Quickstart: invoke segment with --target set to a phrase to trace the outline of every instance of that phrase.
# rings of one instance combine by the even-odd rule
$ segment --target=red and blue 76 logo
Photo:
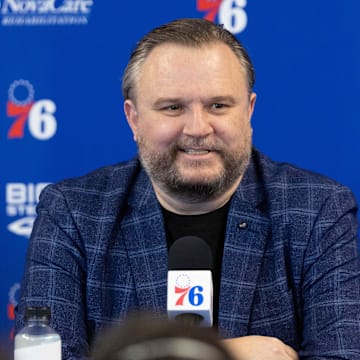
[[[56,105],[51,99],[42,99],[34,102],[34,89],[31,83],[26,80],[20,79],[15,81],[10,85],[8,93],[9,97],[7,104],[7,116],[15,118],[8,131],[8,139],[20,139],[24,137],[25,126],[27,123],[30,134],[35,138],[39,140],[47,140],[55,135],[57,128],[57,122],[54,114],[56,110]]]
[[[234,34],[237,34],[245,30],[248,21],[247,14],[245,8],[247,4],[247,0],[197,0],[197,10],[202,12],[206,12],[204,18],[210,21],[219,23],[223,25],[225,29],[229,31]]]

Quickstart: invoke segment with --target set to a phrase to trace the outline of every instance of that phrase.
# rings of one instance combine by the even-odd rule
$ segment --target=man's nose
[[[213,132],[213,130],[211,123],[210,115],[201,106],[192,108],[186,116],[183,130],[183,134],[195,137],[203,137],[208,135]]]

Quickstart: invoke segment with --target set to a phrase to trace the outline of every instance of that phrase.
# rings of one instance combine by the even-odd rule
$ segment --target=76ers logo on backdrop
[[[246,28],[247,24],[247,15],[244,9],[247,4],[247,0],[197,0],[197,10],[202,12],[206,12],[204,18],[214,22],[216,21],[216,17],[218,17],[218,23],[223,24],[225,28],[234,34],[237,34],[241,32]]]
[[[15,308],[18,302],[17,298],[20,288],[20,284],[16,283],[11,286],[11,287],[8,294],[9,298],[7,309],[8,319],[12,321],[16,320],[15,319]],[[12,341],[13,340],[14,334],[14,328],[12,328],[9,337]]]
[[[26,124],[32,137],[38,140],[48,140],[55,135],[57,128],[57,122],[54,114],[56,110],[56,105],[52,100],[48,99],[34,100],[34,89],[32,84],[28,80],[20,79],[13,82],[10,86],[8,91],[7,116],[15,118],[9,129],[8,134],[8,139],[20,139],[24,137]]]
[[[199,306],[203,304],[204,298],[202,294],[203,290],[203,286],[191,286],[190,281],[190,277],[185,274],[181,274],[176,278],[175,289],[175,293],[180,295],[179,296],[176,301],[176,306],[180,306],[184,305],[184,300],[189,303],[193,306]]]

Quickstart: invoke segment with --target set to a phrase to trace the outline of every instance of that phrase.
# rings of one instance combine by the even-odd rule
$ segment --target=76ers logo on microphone
[[[201,322],[201,326],[212,326],[212,300],[213,294],[211,270],[168,270],[168,276],[167,299],[167,311],[169,318],[174,319],[179,315],[190,314],[198,315],[204,319]]]
[[[176,301],[176,306],[182,306],[184,303],[184,299],[187,299],[190,304],[194,306],[199,306],[203,303],[204,299],[202,293],[204,289],[199,285],[195,286],[191,286],[190,281],[190,277],[186,274],[181,274],[177,276],[175,284],[175,293],[180,295]]]
[[[28,80],[20,79],[13,82],[10,86],[8,91],[7,116],[15,118],[9,129],[8,134],[8,139],[20,139],[24,137],[26,123],[31,136],[39,140],[47,140],[51,138],[55,135],[57,128],[57,122],[54,114],[56,110],[56,105],[52,100],[48,99],[34,100],[34,89],[32,84]]]

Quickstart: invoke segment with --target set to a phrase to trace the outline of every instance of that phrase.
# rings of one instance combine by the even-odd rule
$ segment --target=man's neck
[[[186,201],[186,200],[162,190],[157,184],[153,183],[154,190],[157,198],[162,207],[171,212],[182,215],[198,215],[207,213],[215,210],[223,206],[228,202],[238,186],[241,180],[240,178],[232,187],[218,197],[203,201],[196,202]]]

